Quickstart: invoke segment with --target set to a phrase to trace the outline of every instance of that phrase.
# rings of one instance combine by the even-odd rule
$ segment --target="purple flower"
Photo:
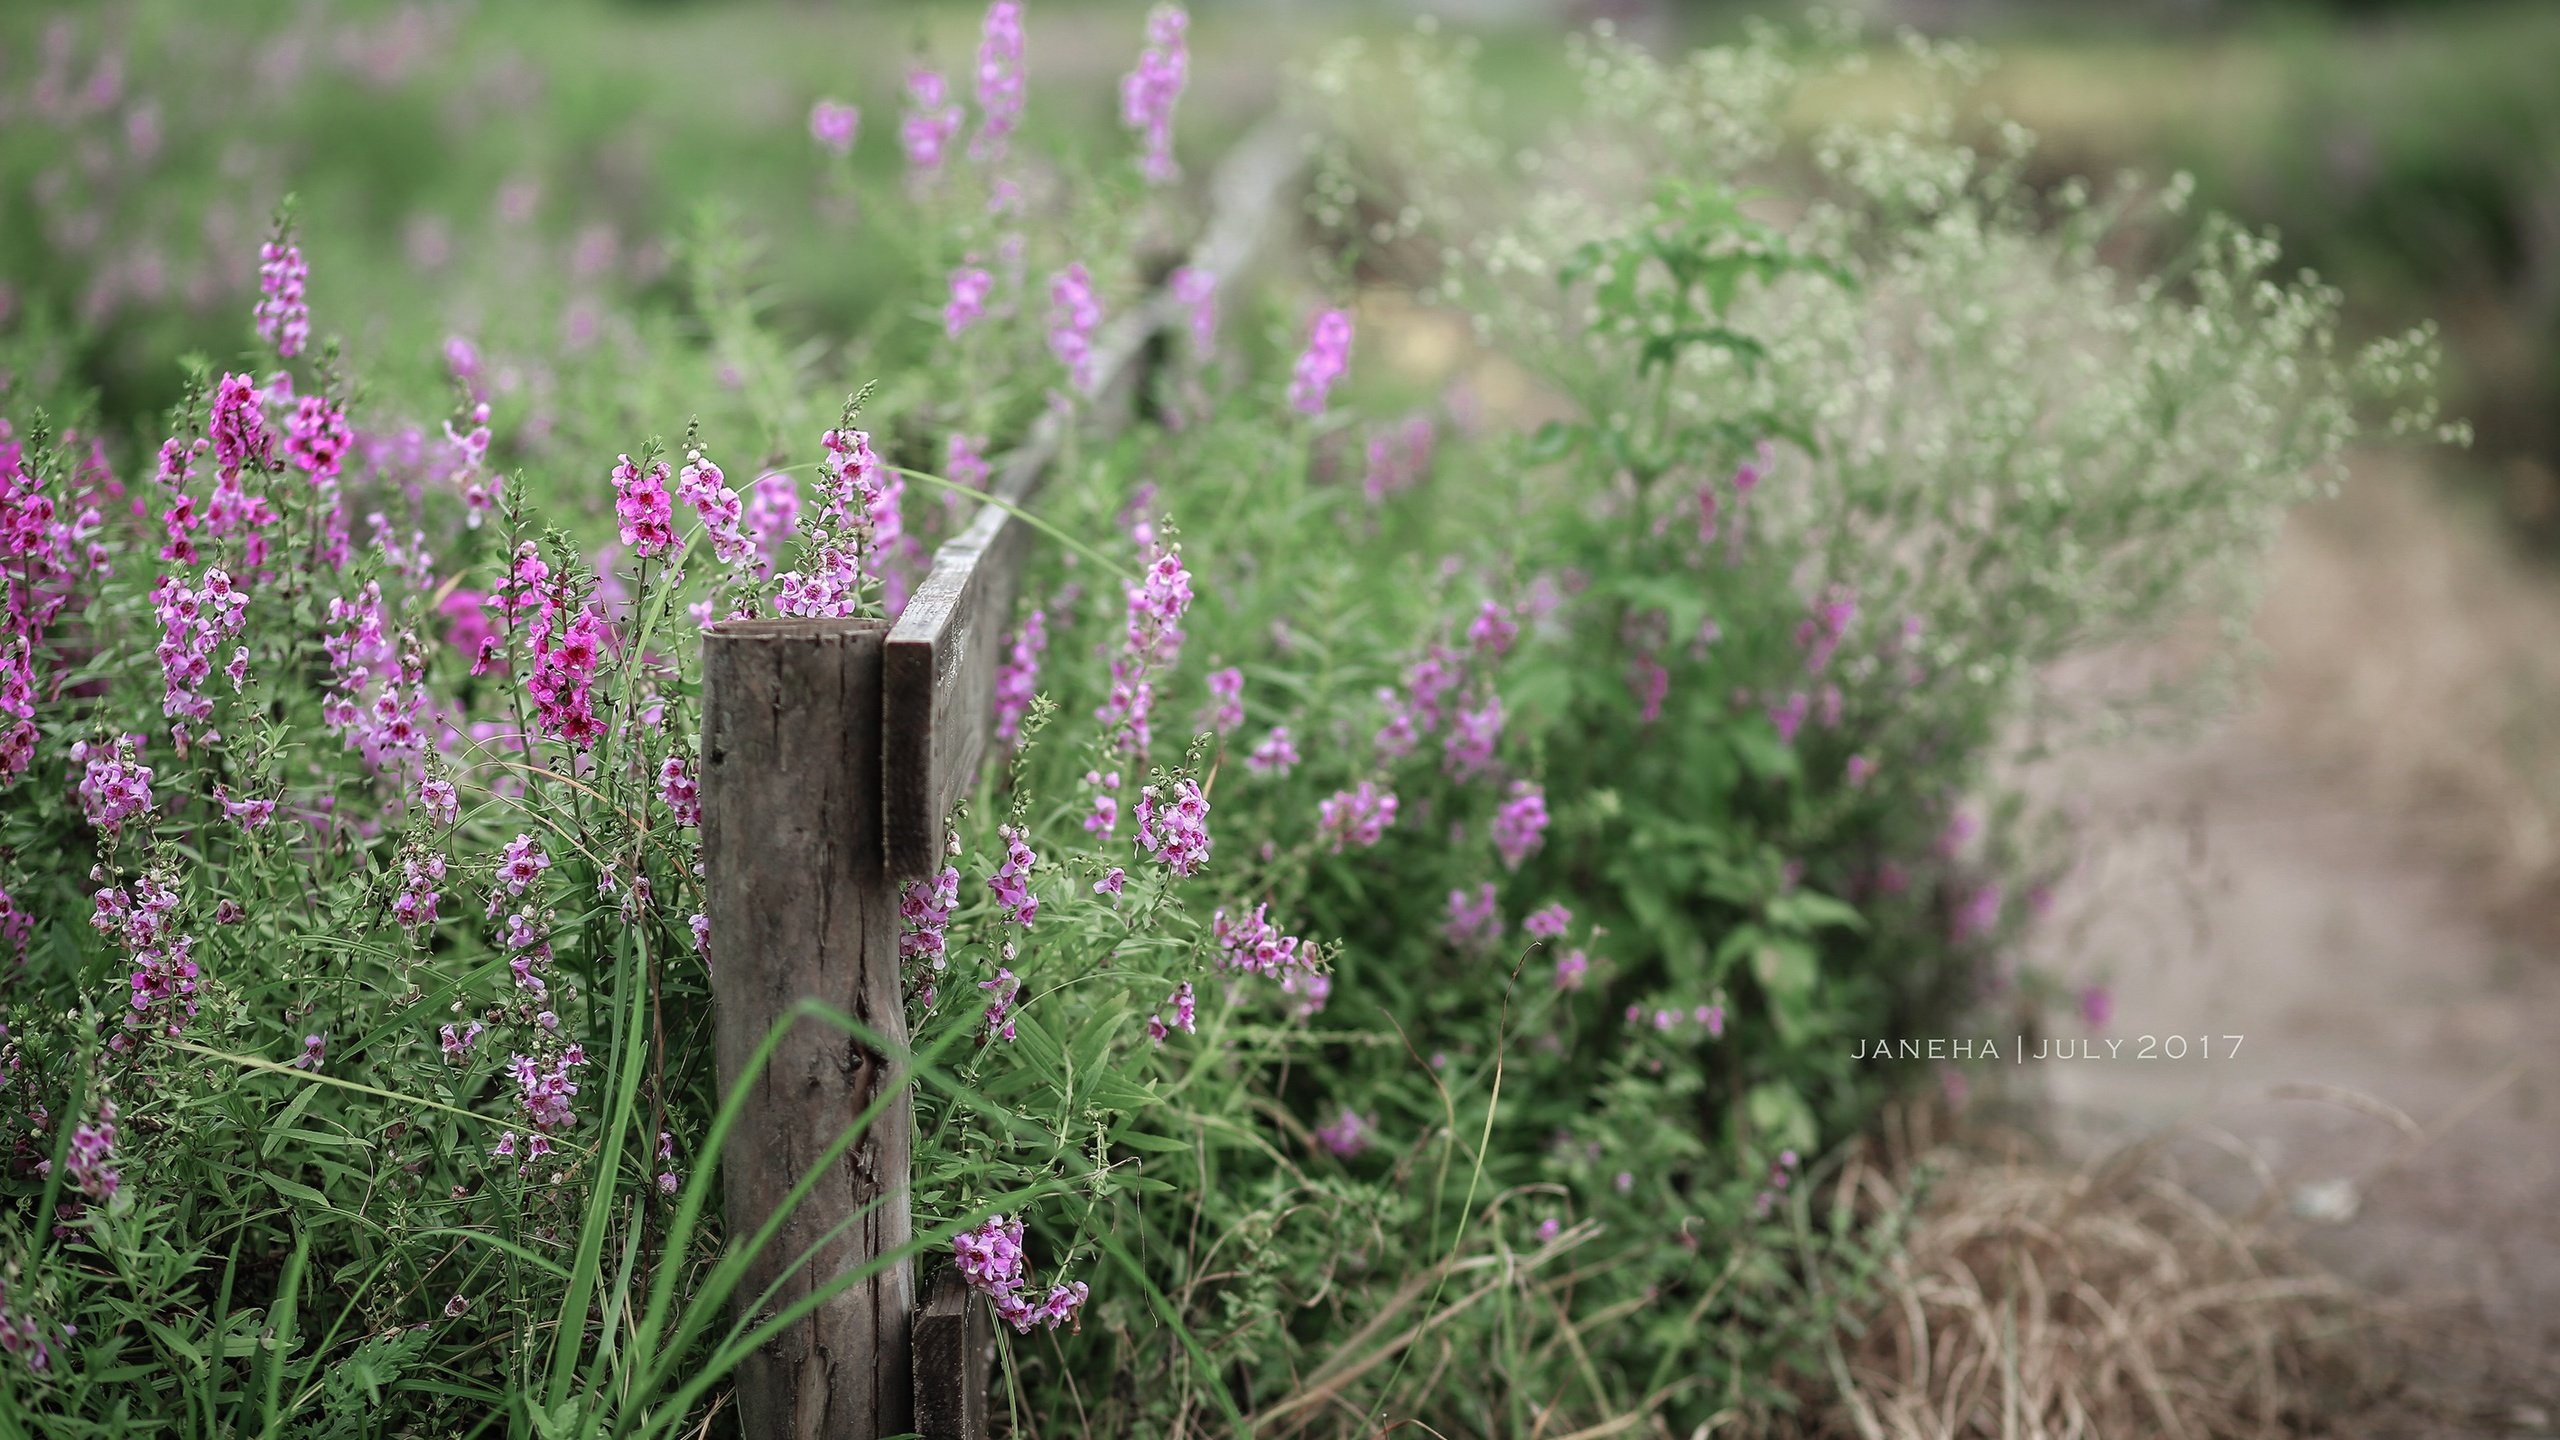
[[[1555,984],[1558,991],[1578,990],[1582,987],[1589,968],[1588,957],[1582,950],[1576,949],[1559,956],[1555,965]]]
[[[1863,787],[1876,772],[1876,762],[1862,752],[1849,757],[1844,766],[1845,783],[1852,788]]]
[[[1332,1122],[1315,1128],[1314,1135],[1326,1150],[1338,1157],[1349,1158],[1368,1148],[1375,1122],[1364,1118],[1345,1105]]]
[[[65,1179],[90,1201],[102,1204],[112,1202],[120,1187],[120,1174],[111,1165],[117,1134],[114,1122],[117,1108],[110,1101],[101,1103],[98,1121],[74,1126],[65,1161]]]
[[[1219,735],[1228,735],[1244,723],[1244,711],[1242,703],[1243,677],[1239,668],[1229,667],[1211,673],[1207,678],[1207,684],[1214,706],[1209,727]]]
[[[1444,936],[1452,946],[1464,950],[1490,947],[1502,932],[1503,924],[1498,911],[1495,885],[1483,882],[1471,897],[1463,888],[1449,891],[1447,906],[1448,915],[1443,928]]]
[[[1536,938],[1561,938],[1568,930],[1571,920],[1571,912],[1563,903],[1555,902],[1532,912],[1523,922],[1524,933]]]
[[[949,277],[949,298],[943,312],[947,338],[956,338],[984,315],[987,300],[993,289],[993,276],[983,268],[963,266],[953,270]]]
[[[1468,628],[1468,640],[1479,655],[1489,660],[1500,660],[1508,651],[1518,636],[1518,625],[1507,610],[1495,601],[1486,600]]]
[[[652,463],[644,470],[627,455],[622,455],[610,474],[615,492],[620,540],[644,560],[664,553],[673,547],[671,477],[670,467],[662,461]]]
[[[961,107],[949,99],[947,83],[941,73],[921,66],[910,68],[905,81],[910,104],[901,121],[900,137],[909,170],[909,185],[920,190],[938,178],[949,144],[962,123]]]
[[[1043,610],[1035,609],[1026,616],[1020,629],[1009,639],[1005,661],[1000,664],[995,679],[995,733],[998,740],[1010,746],[1018,738],[1020,725],[1029,711],[1035,693],[1041,658],[1047,642],[1046,619]]]
[[[1302,940],[1285,934],[1267,919],[1267,903],[1231,920],[1223,907],[1213,914],[1212,939],[1222,950],[1221,964],[1227,968],[1246,971],[1266,978],[1283,974],[1301,963]]]
[[[1014,0],[995,0],[986,13],[977,57],[976,92],[982,116],[979,132],[972,142],[972,157],[993,163],[1003,157],[1009,135],[1018,123],[1026,100],[1025,47],[1020,5]]]
[[[1795,635],[1796,644],[1805,654],[1806,673],[1818,674],[1826,668],[1857,614],[1855,592],[1843,585],[1834,584],[1828,588],[1804,620],[1799,622]]]
[[[77,791],[85,817],[95,828],[114,832],[126,821],[153,810],[155,802],[150,791],[155,771],[139,762],[140,736],[124,735],[110,747],[83,741],[72,744],[71,759],[85,768]]]
[[[304,1036],[302,1053],[293,1063],[295,1068],[316,1072],[322,1067],[325,1057],[326,1041],[324,1036],[316,1033]]]
[[[991,991],[992,1002],[985,1016],[986,1033],[991,1038],[1001,1038],[1009,1042],[1016,1040],[1016,1024],[1012,1011],[1020,989],[1020,981],[1010,970],[1000,967],[995,979],[979,982],[979,988]]]
[[[1803,691],[1789,693],[1783,700],[1770,702],[1766,707],[1766,714],[1782,743],[1791,743],[1807,718],[1810,708],[1810,698]]]
[[[1428,416],[1418,414],[1394,425],[1372,432],[1365,445],[1366,468],[1363,480],[1363,496],[1372,505],[1380,504],[1389,496],[1414,487],[1428,474],[1436,444],[1436,428]]]
[[[2090,985],[2082,991],[2079,1002],[2080,1015],[2089,1029],[2098,1030],[2105,1028],[2111,1019],[2113,1006],[2111,991],[2104,985]]]
[[[1398,811],[1398,798],[1392,791],[1382,791],[1373,781],[1363,780],[1352,790],[1341,791],[1319,803],[1318,836],[1328,841],[1332,853],[1340,853],[1347,847],[1367,848],[1380,843],[1384,830],[1394,825]]]
[[[857,107],[828,98],[822,98],[815,103],[809,115],[808,128],[811,139],[822,148],[840,156],[848,155],[856,139],[860,113]]]
[[[1001,828],[1000,835],[1006,847],[1006,858],[987,882],[999,903],[1007,909],[1016,924],[1028,929],[1038,912],[1038,899],[1030,887],[1030,877],[1038,862],[1038,856],[1028,845],[1023,832],[1009,825]]]
[[[992,1297],[1012,1294],[1023,1283],[1025,1260],[1022,1223],[998,1213],[976,1228],[958,1233],[953,1239],[954,1257],[961,1275],[972,1287]]]
[[[1123,124],[1142,133],[1145,149],[1139,163],[1142,175],[1152,184],[1168,184],[1180,175],[1172,151],[1172,116],[1187,79],[1186,14],[1179,4],[1164,4],[1151,11],[1147,24],[1147,44],[1132,72],[1123,78],[1121,90]]]
[[[1504,719],[1500,696],[1487,696],[1482,706],[1472,710],[1461,708],[1453,714],[1451,731],[1444,741],[1444,769],[1455,778],[1467,780],[1493,769],[1495,752],[1502,732]]]
[[[1508,799],[1498,808],[1491,825],[1492,839],[1506,869],[1516,871],[1521,863],[1541,846],[1549,820],[1541,787],[1527,781],[1514,781]]]
[[[1307,346],[1296,362],[1288,394],[1289,405],[1304,415],[1321,416],[1330,390],[1346,369],[1353,336],[1353,322],[1343,310],[1329,309],[1318,314],[1311,326]]]
[[[1291,1013],[1295,1018],[1306,1019],[1321,1011],[1328,1001],[1332,983],[1327,975],[1312,969],[1301,968],[1284,972],[1278,985],[1282,993],[1296,998]]]
[[[261,297],[254,311],[259,336],[275,347],[280,358],[297,357],[309,342],[309,312],[305,294],[308,270],[302,254],[288,231],[280,231],[277,238],[262,245],[260,273]]]
[[[1051,309],[1048,342],[1052,355],[1068,368],[1071,386],[1078,392],[1089,392],[1093,383],[1091,339],[1101,323],[1102,312],[1087,268],[1079,261],[1052,276],[1050,284]]]
[[[1184,982],[1164,1000],[1157,1014],[1149,1016],[1149,1031],[1151,1037],[1159,1047],[1172,1029],[1188,1034],[1196,1033],[1196,1001],[1192,984]],[[1169,1007],[1174,1013],[1170,1023],[1162,1019],[1161,1010]]]
[[[1205,819],[1210,808],[1196,781],[1185,778],[1175,783],[1170,802],[1160,805],[1157,786],[1142,788],[1135,811],[1137,823],[1136,847],[1162,862],[1175,876],[1187,878],[1197,873],[1207,860],[1212,845]]]
[[[1248,772],[1258,776],[1286,776],[1300,761],[1301,757],[1286,727],[1280,726],[1272,729],[1246,756],[1245,765]]]
[[[959,873],[956,868],[947,865],[928,880],[913,882],[901,895],[900,912],[903,930],[898,947],[902,961],[928,961],[937,969],[943,968],[946,946],[946,932],[958,898]]]
[[[1101,880],[1095,882],[1093,889],[1096,894],[1108,894],[1116,897],[1123,893],[1127,874],[1123,868],[1114,866],[1110,869]]]
[[[1641,726],[1649,726],[1659,721],[1671,681],[1668,671],[1650,654],[1638,654],[1630,663],[1627,685],[1641,706],[1638,719]]]

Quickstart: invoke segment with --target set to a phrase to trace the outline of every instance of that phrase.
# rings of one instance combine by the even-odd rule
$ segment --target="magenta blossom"
[[[812,140],[822,148],[838,156],[848,155],[855,141],[859,122],[858,107],[823,97],[815,103],[809,115],[808,128]]]
[[[1312,323],[1307,346],[1296,362],[1288,394],[1290,406],[1308,417],[1322,415],[1330,389],[1346,370],[1353,337],[1353,322],[1347,313],[1337,308],[1322,311]]]

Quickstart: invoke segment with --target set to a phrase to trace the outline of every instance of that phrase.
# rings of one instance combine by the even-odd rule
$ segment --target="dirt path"
[[[2083,1151],[2172,1125],[2193,1127],[2169,1155],[2181,1178],[2226,1207],[2265,1197],[2292,1213],[2306,1252],[2401,1304],[2411,1317],[2401,1403],[2335,1422],[2341,1434],[2538,1435],[2560,1428],[2560,947],[2549,823],[2560,672],[2560,586],[2525,572],[2494,541],[2449,513],[2425,478],[2383,461],[2362,467],[2341,498],[2306,510],[2286,536],[2259,629],[2269,662],[2250,706],[2193,742],[2101,757],[2059,781],[2088,805],[2092,845],[2040,945],[2045,963],[2067,976],[2108,982],[2116,1004],[2099,1037],[2123,1041],[2123,1057],[2045,1066],[2060,1134]],[[2141,1036],[2216,1036],[2216,1059],[2137,1060]],[[2221,1058],[2224,1035],[2246,1036],[2235,1058]]]

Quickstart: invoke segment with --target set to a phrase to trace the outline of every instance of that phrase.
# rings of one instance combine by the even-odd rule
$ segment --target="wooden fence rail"
[[[989,503],[943,548],[898,620],[756,620],[715,624],[704,637],[703,843],[720,1083],[734,1086],[774,1022],[807,997],[845,1008],[884,1041],[884,1054],[824,1026],[795,1026],[755,1084],[755,1101],[722,1157],[729,1234],[749,1236],[781,1210],[787,1195],[875,1098],[900,1094],[907,1041],[897,947],[898,889],[936,867],[947,813],[972,786],[988,748],[999,635],[1009,616],[1031,529],[1011,512],[1041,485],[1068,437],[1069,414],[1052,409],[1000,466]],[[933,1440],[983,1437],[992,1335],[987,1307],[946,1267],[919,1308],[912,1262],[904,1257],[817,1309],[740,1368],[737,1391],[745,1435],[813,1440],[871,1440],[914,1430]],[[786,1216],[739,1292],[758,1297],[805,1251],[815,1255],[764,1302],[777,1310],[911,1241],[911,1106],[898,1097]],[[1259,128],[1231,152],[1213,180],[1212,223],[1188,262],[1230,283],[1247,269],[1299,164],[1297,133],[1275,122]],[[1180,303],[1163,289],[1106,328],[1097,345],[1096,401],[1087,423],[1108,429],[1125,423],[1144,384],[1150,339],[1177,321]]]

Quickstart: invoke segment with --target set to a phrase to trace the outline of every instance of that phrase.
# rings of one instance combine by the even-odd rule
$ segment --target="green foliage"
[[[1856,1056],[1861,1040],[2020,1017],[2038,998],[1999,969],[2053,864],[1986,779],[2048,703],[2051,662],[2240,607],[2273,522],[2359,429],[2361,400],[2422,390],[2423,336],[2340,358],[2326,289],[2276,279],[2271,245],[2212,221],[2163,275],[2121,275],[2101,258],[2146,198],[2030,194],[2023,147],[1982,155],[1936,121],[1824,136],[1809,190],[1768,166],[1794,69],[1767,42],[1669,63],[1602,39],[1575,48],[1587,103],[1535,145],[1497,143],[1467,67],[1421,40],[1318,65],[1313,268],[1346,304],[1368,265],[1407,264],[1426,303],[1461,313],[1532,424],[1489,424],[1464,390],[1419,416],[1371,415],[1386,307],[1362,308],[1359,369],[1316,417],[1284,400],[1306,298],[1220,276],[1225,348],[1169,337],[1134,426],[1093,425],[1048,341],[1052,277],[1081,262],[1114,313],[1199,217],[1122,166],[960,164],[915,195],[868,163],[798,177],[872,247],[871,302],[800,288],[802,235],[725,190],[633,221],[669,268],[600,278],[556,244],[472,260],[479,364],[421,373],[419,316],[385,352],[244,350],[238,304],[137,341],[173,402],[153,415],[106,386],[74,247],[46,244],[3,345],[11,507],[11,604],[30,685],[23,769],[0,795],[0,930],[27,949],[2,983],[0,1305],[20,1345],[0,1360],[0,1430],[57,1435],[671,1435],[724,1426],[739,1360],[866,1270],[778,1310],[744,1280],[777,1231],[727,1233],[712,1191],[751,1090],[716,1084],[690,779],[701,711],[696,618],[890,611],[967,509],[959,462],[1067,413],[1010,651],[1004,748],[951,826],[950,871],[907,897],[909,1024],[916,1123],[913,1254],[932,1267],[1005,1216],[1028,1224],[1021,1305],[1073,1321],[1005,1329],[1001,1409],[1018,1429],[1365,1433],[1410,1418],[1450,1435],[1566,1434],[1640,1415],[1686,1429],[1784,1404],[1893,1242],[1894,1220],[1815,1204],[1835,1152],[1910,1075]],[[491,160],[419,141],[431,95],[397,87],[379,120],[310,142],[311,166],[407,154],[417,174],[382,189],[299,184],[321,329],[421,281],[332,271],[336,253]],[[165,652],[217,564],[244,587],[244,680],[182,683]],[[151,479],[162,440],[222,444],[241,376],[281,369],[292,399],[256,402],[280,448]],[[604,66],[546,132],[577,146],[651,115]],[[989,315],[948,333],[946,271],[999,269]],[[310,458],[314,418],[344,411],[363,438],[337,470]],[[1196,793],[1211,844],[1201,864],[1166,837]],[[794,492],[799,519],[720,519],[719,489],[743,507]],[[207,213],[240,200],[171,186],[125,198]],[[779,1023],[813,1025],[877,1043],[820,997]],[[171,518],[250,498],[273,520]],[[114,798],[132,760],[152,765],[139,809]],[[800,1192],[864,1132],[856,1115]],[[0,178],[43,163],[0,146]]]

